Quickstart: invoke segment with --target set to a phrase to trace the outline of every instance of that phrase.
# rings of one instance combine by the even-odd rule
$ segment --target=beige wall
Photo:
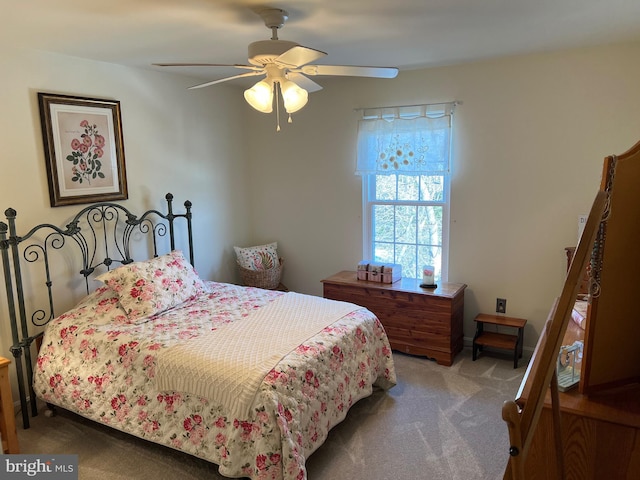
[[[603,156],[628,150],[640,137],[640,44],[625,45],[525,56],[447,67],[402,72],[395,80],[316,79],[326,88],[310,96],[309,104],[276,134],[273,115],[255,114],[249,117],[252,142],[250,152],[253,239],[257,242],[278,240],[286,260],[284,284],[307,293],[322,294],[320,280],[339,270],[354,268],[362,253],[360,178],[354,175],[357,108],[460,100],[455,113],[449,281],[466,283],[464,334],[468,341],[473,335],[475,314],[495,312],[495,297],[507,298],[507,314],[529,319],[524,344],[534,346],[554,298],[560,293],[565,273],[564,247],[577,243],[577,216],[588,212],[599,185]]]
[[[165,210],[164,196],[168,192],[174,193],[176,214],[184,210],[183,202],[188,199],[193,201],[195,258],[196,267],[203,278],[233,281],[235,276],[233,244],[242,242],[248,233],[247,206],[246,197],[240,188],[246,167],[245,163],[243,115],[249,110],[234,88],[223,86],[214,93],[210,90],[188,91],[186,87],[195,83],[193,79],[39,52],[0,49],[2,72],[0,79],[0,213],[10,206],[18,211],[18,233],[23,234],[34,224],[47,222],[63,226],[82,206],[50,208],[37,99],[37,91],[120,100],[121,106],[129,199],[122,203],[136,214],[150,208]],[[10,357],[11,334],[7,314],[5,287],[0,289],[0,355]],[[74,304],[81,292],[67,293],[63,291],[56,307]],[[43,309],[48,303],[42,298],[32,303]]]

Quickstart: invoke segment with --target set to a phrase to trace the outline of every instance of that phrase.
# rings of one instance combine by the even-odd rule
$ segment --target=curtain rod
[[[354,111],[372,110],[381,109],[403,108],[410,107],[424,107],[440,105],[444,105],[451,104],[455,106],[462,104],[462,101],[453,100],[455,101],[421,104],[396,105],[388,106],[366,107],[355,108]]]

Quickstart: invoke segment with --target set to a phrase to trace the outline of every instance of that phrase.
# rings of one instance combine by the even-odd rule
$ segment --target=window
[[[436,282],[447,281],[449,208],[449,165],[451,130],[451,117],[454,103],[379,110],[365,110],[358,131],[358,164],[356,173],[363,176],[363,232],[365,258],[384,263],[401,264],[403,277],[422,278],[422,266],[434,265]]]

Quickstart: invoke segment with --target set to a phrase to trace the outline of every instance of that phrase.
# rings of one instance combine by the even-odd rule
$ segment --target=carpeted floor
[[[516,370],[508,357],[486,353],[473,363],[470,350],[466,349],[457,356],[452,367],[444,367],[423,358],[394,353],[399,384],[387,392],[379,391],[355,404],[345,420],[331,431],[325,444],[307,460],[308,478],[312,480],[358,479],[393,480],[433,479],[438,480],[501,480],[508,457],[508,438],[506,425],[501,417],[502,402],[514,397],[526,368],[527,358],[521,360]],[[18,426],[21,453],[79,454],[79,479],[84,480],[101,480],[222,479],[215,465],[179,452],[132,437],[61,410],[51,419],[41,414],[34,418],[30,429],[24,430]]]

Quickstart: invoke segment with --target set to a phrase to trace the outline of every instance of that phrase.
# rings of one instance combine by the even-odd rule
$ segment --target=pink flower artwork
[[[71,180],[80,184],[85,182],[91,186],[91,180],[98,178],[104,179],[106,175],[101,171],[102,167],[101,159],[104,154],[105,138],[98,133],[97,125],[91,124],[86,120],[82,120],[79,126],[85,130],[81,135],[80,139],[74,138],[71,142],[72,153],[65,158],[73,163]]]

